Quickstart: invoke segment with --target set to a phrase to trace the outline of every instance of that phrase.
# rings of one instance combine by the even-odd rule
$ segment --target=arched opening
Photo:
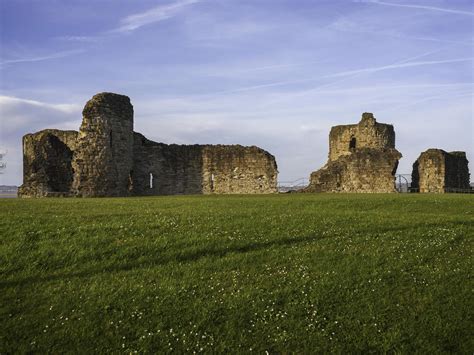
[[[349,148],[350,149],[355,149],[356,147],[356,138],[354,137],[352,137],[350,141]]]
[[[149,176],[149,188],[152,189],[153,187],[153,180],[154,176],[153,178],[153,173],[150,173]]]

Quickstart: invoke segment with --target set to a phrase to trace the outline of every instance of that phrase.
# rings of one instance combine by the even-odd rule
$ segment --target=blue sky
[[[79,129],[83,104],[96,92],[109,91],[129,95],[135,108],[135,130],[156,141],[168,143],[212,143],[258,145],[276,156],[282,182],[307,176],[326,162],[328,151],[328,134],[331,126],[358,122],[362,112],[373,112],[379,122],[395,124],[397,147],[403,154],[398,173],[411,173],[411,165],[420,153],[429,148],[466,151],[470,160],[474,162],[473,93],[473,40],[474,2],[467,0],[368,1],[331,0],[0,0],[0,150],[7,150],[7,170],[0,176],[1,184],[22,184],[21,136],[45,128]]]

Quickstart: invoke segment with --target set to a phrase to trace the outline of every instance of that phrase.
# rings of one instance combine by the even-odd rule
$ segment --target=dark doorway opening
[[[350,141],[349,148],[350,149],[355,149],[356,147],[356,138],[354,137],[352,137]]]

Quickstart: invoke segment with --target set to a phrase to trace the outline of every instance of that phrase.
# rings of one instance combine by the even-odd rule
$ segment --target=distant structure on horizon
[[[329,137],[329,159],[325,166],[319,170],[312,173],[310,177],[310,184],[301,191],[305,192],[354,192],[377,193],[389,193],[396,192],[395,185],[395,175],[399,160],[402,156],[400,152],[395,149],[395,133],[392,125],[378,123],[372,113],[363,113],[361,120],[358,124],[336,126],[331,129]]]
[[[79,132],[48,129],[32,134],[28,134],[23,137],[23,169],[24,181],[18,192],[19,197],[48,197],[71,196],[96,197],[105,196],[130,196],[219,193],[234,194],[277,193],[277,166],[274,156],[266,151],[255,146],[247,147],[236,145],[181,145],[156,143],[133,131],[133,108],[127,96],[110,93],[99,93],[86,103],[83,112],[83,120]]]

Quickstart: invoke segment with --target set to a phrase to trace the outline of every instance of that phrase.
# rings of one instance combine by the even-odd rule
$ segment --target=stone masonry
[[[87,102],[83,111],[83,120],[79,132],[50,129],[23,136],[24,170],[24,181],[18,192],[20,197],[82,196],[86,197],[191,194],[205,194],[272,193],[277,192],[277,166],[274,156],[264,150],[254,146],[248,147],[237,145],[171,145],[150,141],[142,135],[133,131],[133,108],[127,96],[110,93],[99,93]]]
[[[468,168],[468,162],[465,152],[449,152],[439,149],[429,149],[422,153],[413,165],[412,179],[412,183],[411,187],[416,191],[423,193],[439,193],[465,191],[469,191],[470,187],[470,176]]]
[[[401,154],[395,148],[395,133],[392,125],[377,123],[372,113],[363,113],[361,121],[357,124],[336,126],[331,128],[329,147],[329,159],[326,165],[319,170],[312,173],[310,177],[310,183],[302,192],[353,192],[382,193],[395,192],[395,174]]]
[[[129,177],[133,162],[133,108],[127,96],[109,93],[96,95],[86,103],[83,112],[83,120],[79,132],[77,146],[73,162],[74,178],[71,192],[75,195],[82,196],[125,196],[129,194]]]
[[[51,129],[41,131],[34,134],[28,134],[23,137],[23,155],[24,153],[23,165],[24,181],[19,190],[19,194],[23,196],[39,197],[68,195],[72,187],[73,177],[72,163],[73,153],[77,146],[77,140],[78,132],[74,131],[63,131]]]

